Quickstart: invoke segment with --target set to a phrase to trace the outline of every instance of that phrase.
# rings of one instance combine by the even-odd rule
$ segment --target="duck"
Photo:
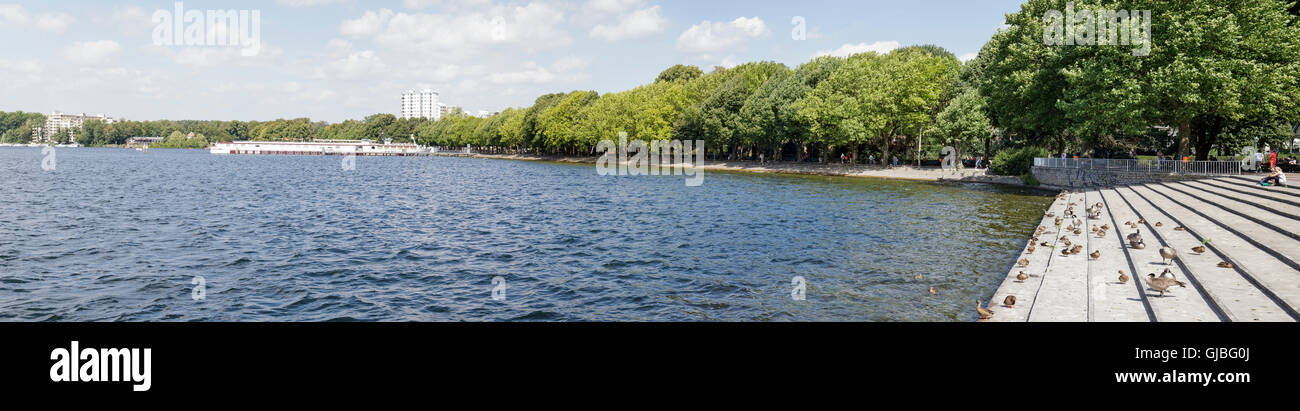
[[[1023,258],[1018,261],[1019,268],[1020,267],[1027,267],[1030,263],[1030,262],[1027,258]]]
[[[1176,250],[1170,247],[1164,247],[1159,250],[1160,254],[1164,260],[1165,264],[1167,265],[1171,264],[1173,260],[1177,258],[1177,254]]]
[[[976,310],[981,320],[986,320],[991,318],[995,314],[989,310],[984,308],[981,300],[977,300]]]
[[[1023,271],[1020,271],[1016,278],[1019,282],[1023,282],[1027,280],[1027,279],[1031,277]]]
[[[1063,257],[1071,255],[1071,250],[1066,248],[1062,248],[1061,253],[1061,254]]]
[[[1176,285],[1180,287],[1186,288],[1186,284],[1173,278],[1163,277],[1158,277],[1153,273],[1148,274],[1148,285],[1154,290],[1160,292],[1160,296],[1163,298],[1167,289]]]
[[[1071,248],[1071,254],[1075,254],[1075,255],[1079,254],[1082,250],[1083,246],[1081,245],[1076,245]]]
[[[1098,238],[1103,238],[1106,236],[1107,232],[1106,230],[1102,230],[1097,233]]]
[[[1123,270],[1119,270],[1119,275],[1118,279],[1121,284],[1126,284],[1129,280],[1129,278]]]
[[[1228,269],[1234,268],[1234,264],[1224,261],[1217,264],[1218,267],[1223,268],[1230,268]]]
[[[936,291],[934,287],[932,286],[930,286],[928,291],[930,295],[936,295]]]
[[[1155,227],[1163,227],[1163,223],[1161,222],[1157,222],[1155,225]]]
[[[1110,228],[1109,224],[1104,224],[1101,228],[1101,230],[1109,230]]]
[[[1194,247],[1190,250],[1198,254],[1202,254],[1206,252],[1206,247],[1202,246],[1196,246],[1198,247]]]
[[[1101,255],[1101,253],[1098,249],[1090,254],[1090,257],[1095,260],[1099,259]]]
[[[1182,226],[1178,226],[1173,229],[1176,231],[1186,231],[1186,227]]]
[[[1137,224],[1142,225],[1142,224],[1146,224],[1146,222],[1145,220],[1140,218],[1137,223]]]
[[[921,274],[917,274],[914,278],[917,280],[921,280],[923,279],[923,275]]]
[[[1082,230],[1077,228],[1074,230],[1074,234],[1077,235],[1082,235]]]
[[[1016,303],[1017,299],[1014,295],[1008,295],[1004,300],[1004,306],[1008,308],[1013,308]]]

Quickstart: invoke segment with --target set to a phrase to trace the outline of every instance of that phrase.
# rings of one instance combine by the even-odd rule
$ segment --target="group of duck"
[[[1052,212],[1044,212],[1045,217],[1054,218],[1054,225],[1059,228],[1069,219],[1069,225],[1063,228],[1061,232],[1082,235],[1085,223],[1074,212],[1076,203],[1070,202],[1061,217]],[[1159,276],[1154,273],[1148,274],[1146,281],[1149,287],[1163,297],[1168,289],[1176,286],[1185,288],[1186,284],[1178,280],[1172,271],[1167,268]],[[1124,224],[1134,231],[1125,237],[1131,249],[1145,250],[1146,244],[1138,226],[1147,224],[1146,220],[1140,218],[1137,222],[1128,221]],[[1028,254],[1033,254],[1038,246],[1053,247],[1048,241],[1040,242],[1040,236],[1047,234],[1047,226],[1038,226],[1035,231],[1026,250]],[[1072,244],[1068,234],[1060,236],[1062,258],[1083,252],[1083,245]],[[1085,211],[1086,220],[1100,220],[1105,207],[1104,203],[1099,202],[1088,207]],[[1171,247],[1162,247],[1159,252],[1165,265],[1170,265],[1178,256],[1177,250]],[[1105,238],[1111,228],[1108,223],[1100,226],[1092,225],[1090,231],[1098,238]],[[986,308],[982,301],[977,301],[976,309],[980,319],[985,320],[993,317],[993,312]],[[1016,297],[1010,294],[1004,299],[1003,306],[1007,308],[1014,308]],[[1020,271],[1015,279],[1021,283],[1036,275]],[[1119,270],[1119,282],[1126,285],[1130,279],[1123,270]],[[1018,261],[1017,267],[1026,269],[1030,264],[1029,258],[1023,258]],[[1058,200],[1069,201],[1070,192],[1066,190],[1056,196]],[[1191,247],[1191,251],[1199,255],[1207,251],[1206,246]],[[1101,250],[1095,250],[1088,255],[1093,261],[1101,257]],[[1235,268],[1232,264],[1226,261],[1218,264],[1220,268]],[[1164,227],[1163,222],[1155,222],[1154,227]],[[1178,226],[1175,231],[1186,231],[1186,227]]]

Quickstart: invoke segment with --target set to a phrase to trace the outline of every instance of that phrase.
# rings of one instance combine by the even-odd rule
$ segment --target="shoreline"
[[[1060,192],[1058,188],[1045,185],[1035,186],[1026,185],[1019,177],[989,175],[986,169],[967,169],[948,171],[936,168],[919,168],[905,165],[893,168],[876,166],[858,165],[782,162],[762,164],[750,161],[706,161],[702,169],[712,171],[769,174],[805,175],[933,182],[955,182],[989,184],[1020,187],[1054,192]],[[578,164],[595,164],[599,156],[584,157],[505,154],[474,154],[467,157],[500,160],[533,161]]]

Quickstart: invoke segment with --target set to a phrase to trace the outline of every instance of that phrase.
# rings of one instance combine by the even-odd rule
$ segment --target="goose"
[[[1137,243],[1132,243],[1132,248],[1140,250],[1145,249],[1146,245],[1142,239],[1138,239]]]
[[[1135,232],[1130,234],[1126,236],[1126,240],[1130,242],[1138,241],[1142,239],[1140,232],[1140,230],[1136,230]]]
[[[1185,282],[1184,283],[1172,278],[1162,277],[1158,277],[1153,273],[1148,274],[1148,285],[1154,290],[1160,292],[1160,296],[1163,297],[1167,289],[1176,285],[1180,287],[1186,288]]]
[[[1125,284],[1129,281],[1129,277],[1125,274],[1123,270],[1119,270],[1119,275],[1118,279],[1121,284]]]
[[[1164,247],[1159,250],[1160,254],[1165,261],[1164,261],[1166,265],[1170,265],[1173,260],[1177,258],[1177,254],[1176,250],[1170,247]]]
[[[976,310],[981,320],[986,320],[990,318],[994,315],[993,312],[982,307],[983,303],[979,300],[977,300]]]
[[[1013,295],[1008,295],[1004,300],[1004,306],[1008,308],[1013,308],[1017,301],[1015,296]]]

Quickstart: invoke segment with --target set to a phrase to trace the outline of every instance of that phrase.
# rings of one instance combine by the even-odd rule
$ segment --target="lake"
[[[358,157],[350,170],[340,157],[276,156],[220,156],[197,150],[61,148],[54,152],[53,170],[43,169],[41,148],[0,148],[0,321],[966,321],[974,319],[974,300],[990,298],[1054,197],[1031,189],[977,184],[911,182],[831,177],[709,172],[701,187],[687,187],[680,176],[599,177],[593,165],[440,157]],[[805,301],[792,299],[794,277],[803,277]]]

